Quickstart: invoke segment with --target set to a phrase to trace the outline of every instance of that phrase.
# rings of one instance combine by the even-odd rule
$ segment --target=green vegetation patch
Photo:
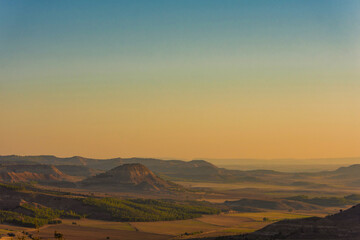
[[[0,183],[0,188],[6,189],[14,191],[22,191],[26,190],[25,185],[25,184],[18,183],[16,184],[12,184]]]
[[[0,223],[4,223],[11,224],[24,227],[36,228],[48,224],[58,224],[62,222],[59,218],[70,218],[79,219],[83,216],[78,215],[72,211],[66,211],[39,206],[35,206],[30,204],[24,204],[19,207],[11,211],[0,210]]]
[[[86,198],[82,200],[85,205],[95,206],[105,212],[110,213],[113,221],[129,221],[133,222],[142,221],[157,221],[180,220],[199,217],[203,214],[216,214],[220,212],[219,209],[207,206],[200,203],[194,204],[182,204],[171,201],[163,200],[141,199],[131,199],[123,200],[111,198]],[[88,216],[91,217],[91,212]]]
[[[86,216],[80,215],[71,210],[67,211],[50,208],[41,206],[36,206],[29,204],[24,204],[19,207],[28,211],[30,216],[32,217],[46,219],[53,220],[51,219],[61,218],[80,219]]]
[[[15,225],[24,227],[37,228],[49,223],[49,220],[47,219],[38,218],[27,216],[23,214],[15,212],[7,211],[0,210],[0,223],[14,224]]]
[[[357,203],[360,199],[357,198],[360,197],[360,196],[354,194],[349,196],[341,197],[319,197],[309,198],[308,196],[304,195],[300,195],[286,198],[285,199],[298,201],[312,204],[327,207],[336,207],[348,205]]]

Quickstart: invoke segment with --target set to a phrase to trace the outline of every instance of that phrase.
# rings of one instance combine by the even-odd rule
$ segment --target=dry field
[[[15,233],[23,231],[29,231],[33,230],[32,228],[28,228],[15,226],[6,224],[0,224],[0,236],[4,236],[9,233]],[[5,239],[7,239],[3,237],[3,238],[0,237],[1,240]]]
[[[135,231],[135,230],[129,223],[125,222],[114,222],[98,220],[85,219],[77,220],[71,220],[66,219],[62,220],[63,224],[68,225],[75,225],[72,223],[76,223],[76,225],[74,226],[89,227],[103,229],[122,230],[131,231]]]
[[[196,237],[231,235],[235,234],[252,232],[261,228],[275,221],[286,219],[301,218],[315,216],[302,213],[291,213],[275,211],[267,212],[245,213],[234,213],[214,215],[206,215],[196,219],[172,221],[148,222],[133,222],[129,223],[123,222],[111,222],[105,221],[84,219],[80,220],[63,220],[63,223],[58,225],[50,225],[40,228],[40,232],[39,236],[46,239],[52,239],[55,231],[62,232],[67,240],[77,240],[81,239],[92,240],[99,240],[108,238],[112,239],[131,240],[136,240],[140,239],[145,240],[180,239]],[[37,237],[37,231],[24,228],[5,225],[1,225],[1,229],[11,229],[17,231],[23,230],[34,233]],[[8,230],[0,230],[0,233],[6,233]],[[264,216],[269,220],[263,221]]]
[[[142,232],[161,233],[171,235],[177,238],[186,238],[197,237],[229,235],[252,232],[257,230],[275,221],[286,219],[310,217],[315,215],[311,215],[296,213],[292,213],[269,211],[270,212],[246,213],[237,213],[213,215],[204,216],[196,219],[175,221],[159,222],[134,222],[130,224],[139,231]],[[265,216],[268,220],[266,221],[262,221]],[[190,235],[185,235],[186,232]]]
[[[233,227],[246,222],[250,222],[254,221],[250,218],[248,217],[237,216],[233,216],[228,214],[222,214],[218,215],[207,215],[197,219],[199,221],[209,224],[217,226],[226,227]]]
[[[170,236],[163,234],[157,234],[125,230],[107,229],[92,227],[79,226],[73,225],[61,224],[59,225],[55,225],[42,228],[40,232],[39,236],[44,239],[53,239],[54,235],[54,230],[63,234],[66,240],[103,240],[108,238],[112,240],[166,240],[170,238]],[[34,236],[38,236],[35,230],[34,232]]]
[[[205,231],[196,237],[205,237],[227,235],[231,235],[243,233],[247,233],[255,231],[264,227],[272,222],[277,221],[284,219],[288,219],[309,217],[314,215],[296,214],[292,214],[281,212],[272,211],[268,212],[248,213],[235,213],[206,216],[196,219],[199,221],[217,226],[221,226],[221,229],[215,229],[212,231]],[[269,220],[263,221],[264,216]]]
[[[260,212],[250,213],[246,212],[242,213],[231,213],[227,215],[232,216],[234,216],[248,218],[252,219],[254,221],[263,221],[264,217],[268,219],[268,221],[279,221],[285,219],[305,218],[315,216],[313,215],[304,214],[296,213],[291,213],[276,211],[269,211],[267,212]],[[319,216],[318,213],[317,216]]]
[[[130,224],[141,232],[161,233],[174,236],[186,233],[184,232],[190,233],[202,231],[208,231],[219,230],[223,228],[220,226],[210,224],[199,221],[196,219],[192,219],[190,220],[167,221],[151,222],[134,222]]]

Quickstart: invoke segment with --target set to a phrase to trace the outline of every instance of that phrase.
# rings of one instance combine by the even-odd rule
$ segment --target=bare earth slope
[[[7,182],[17,182],[40,181],[70,181],[71,177],[63,173],[58,169],[54,166],[50,165],[36,164],[18,164],[16,165],[0,165],[0,181]]]

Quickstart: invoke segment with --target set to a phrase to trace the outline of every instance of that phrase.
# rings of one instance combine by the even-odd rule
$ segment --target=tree
[[[62,240],[63,238],[63,234],[56,231],[54,233],[54,238],[57,239]]]

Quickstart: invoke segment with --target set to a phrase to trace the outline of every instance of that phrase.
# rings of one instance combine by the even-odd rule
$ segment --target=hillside
[[[15,164],[17,165],[11,164],[13,165],[0,165],[0,181],[7,182],[22,182],[37,181],[41,182],[52,181],[71,181],[71,177],[64,173],[54,166],[50,165],[36,164]]]
[[[200,238],[203,240],[213,240],[217,239],[230,240],[264,240],[287,239],[291,240],[300,239],[333,240],[360,240],[360,204],[338,213],[324,218],[316,217],[303,218],[301,219],[284,220],[271,224],[253,233],[234,236],[226,236],[215,238]]]
[[[201,181],[216,182],[262,182],[269,181],[269,178],[273,178],[278,181],[277,177],[284,177],[288,174],[272,171],[266,171],[260,170],[250,171],[230,170],[218,167],[206,161],[202,160],[183,161],[179,160],[165,160],[149,158],[124,158],[102,159],[94,159],[79,157],[78,156],[67,158],[59,158],[55,156],[48,155],[36,156],[24,156],[10,155],[8,156],[0,156],[0,163],[12,164],[25,163],[37,164],[64,165],[69,165],[82,166],[82,170],[86,168],[100,171],[107,171],[120,165],[127,164],[138,163],[144,165],[156,174],[166,177],[171,180]],[[71,170],[71,175],[87,177],[80,170],[78,174]]]
[[[162,191],[166,191],[179,190],[183,188],[169,181],[166,181],[156,175],[146,167],[143,164],[134,164],[125,164],[114,168],[106,172],[86,179],[79,183],[81,187],[90,188],[95,188],[108,189],[120,191]]]
[[[178,202],[170,200],[130,199],[103,198],[86,195],[73,195],[67,192],[51,191],[36,188],[29,186],[10,184],[0,184],[0,222],[29,227],[41,226],[50,223],[59,223],[58,218],[68,218],[72,219],[85,217],[91,219],[114,221],[149,221],[172,220],[186,219],[198,217],[204,214],[214,214],[219,213],[219,209],[210,206],[201,202]]]
[[[356,240],[360,239],[360,205],[356,205],[348,210],[322,218],[311,218],[299,220],[285,220],[270,225],[258,231],[253,234],[254,237],[262,237],[270,235],[275,236],[282,237],[282,239],[341,239]]]
[[[315,210],[320,208],[315,205],[292,200],[280,199],[259,199],[243,198],[236,201],[225,201],[224,204],[234,210],[242,212],[259,212],[269,210],[287,210],[285,211],[294,210]]]
[[[94,176],[103,172],[103,171],[95,169],[90,168],[86,166],[76,165],[57,165],[56,168],[60,170],[63,173],[71,176],[86,177]]]
[[[0,164],[43,164],[59,166],[60,170],[69,175],[84,178],[109,170],[121,165],[138,163],[145,166],[157,175],[173,181],[191,181],[228,183],[233,182],[248,182],[299,187],[297,188],[317,189],[331,187],[334,183],[335,185],[342,184],[345,186],[354,187],[360,186],[360,175],[358,175],[360,164],[340,168],[334,171],[319,172],[313,173],[287,173],[268,170],[255,170],[245,171],[220,168],[206,161],[202,160],[183,161],[179,160],[165,160],[149,158],[126,158],[96,159],[86,158],[77,156],[66,158],[61,158],[49,155],[35,156],[24,156],[10,155],[8,156],[0,156]]]
[[[331,180],[340,181],[344,182],[347,185],[356,187],[360,187],[360,178],[359,174],[360,170],[360,164],[357,164],[346,167],[341,167],[334,171],[326,172],[322,174],[327,178]]]

